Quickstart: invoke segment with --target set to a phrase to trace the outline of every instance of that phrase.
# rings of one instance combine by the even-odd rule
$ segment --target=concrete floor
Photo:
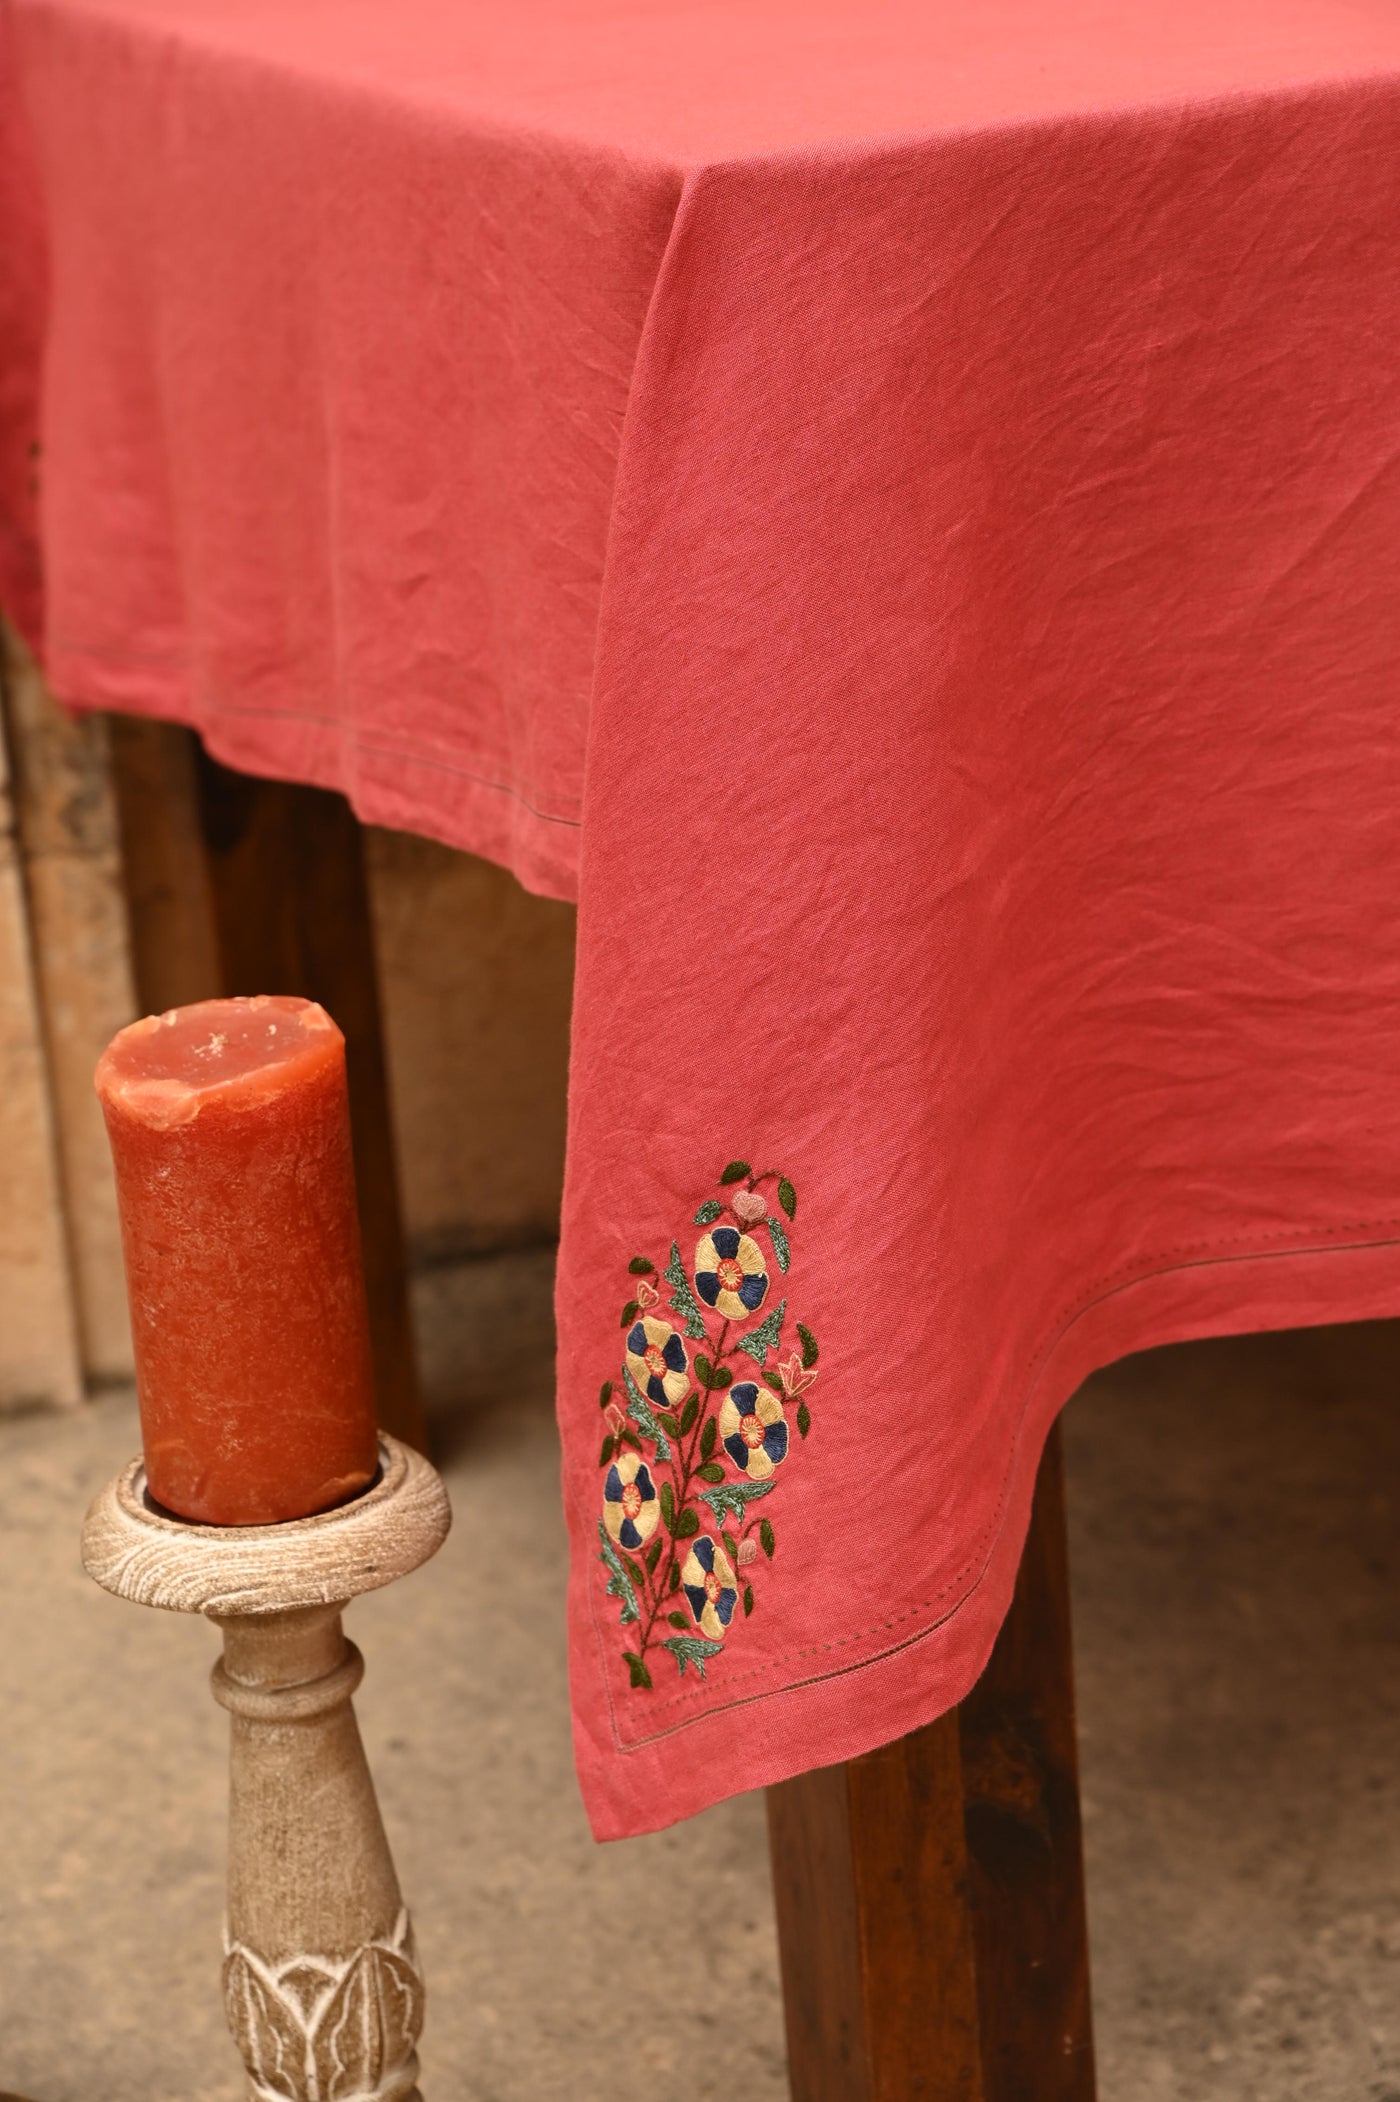
[[[1079,1686],[1101,2084],[1105,2102],[1400,2102],[1400,1325],[1187,1347],[1134,1360],[1094,1380],[1068,1411]],[[550,1404],[549,1261],[527,1256],[430,1275],[418,1288],[427,1380],[439,1414],[457,1526],[438,1563],[350,1615],[370,1668],[357,1704],[430,1979],[424,2086],[430,2102],[584,2102],[673,2081],[691,2102],[780,2102],[785,2086],[762,1801],[746,1797],[662,1835],[599,1850],[590,1842],[572,1775],[566,1710],[561,1528]],[[81,1577],[74,1543],[86,1499],[138,1443],[129,1396],[74,1413],[0,1423],[0,2086],[42,2102],[241,2102],[242,2088],[217,2001],[225,1726],[204,1685],[216,1638],[206,1626],[109,1601]],[[639,1962],[637,1931],[663,1888],[670,1917],[724,1919],[727,1933],[697,1938],[705,1984],[674,1990]]]

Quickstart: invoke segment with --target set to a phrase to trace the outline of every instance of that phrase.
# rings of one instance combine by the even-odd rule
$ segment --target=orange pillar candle
[[[378,1462],[371,1365],[352,1161],[343,1036],[318,1004],[294,998],[262,996],[200,1003],[136,1022],[117,1034],[99,1061],[95,1079],[114,1155],[149,1493],[181,1517],[213,1524],[261,1524],[306,1516],[347,1500],[371,1482]]]

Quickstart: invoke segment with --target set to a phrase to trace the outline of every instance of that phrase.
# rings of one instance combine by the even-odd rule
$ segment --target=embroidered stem
[[[689,1493],[705,1425],[711,1414],[712,1392],[703,1388],[696,1389],[704,1397],[684,1452],[679,1449],[680,1441],[672,1452],[671,1462],[677,1524],[690,1503]],[[672,1531],[667,1554],[658,1562],[655,1580],[648,1578],[650,1609],[638,1649],[638,1655],[645,1659],[657,1619],[670,1598],[677,1595],[668,1588],[671,1567],[679,1558],[680,1543]],[[721,1364],[733,1351],[725,1348],[731,1323],[725,1318],[721,1324],[718,1343],[712,1345],[707,1326],[704,1341],[714,1352],[712,1363]]]

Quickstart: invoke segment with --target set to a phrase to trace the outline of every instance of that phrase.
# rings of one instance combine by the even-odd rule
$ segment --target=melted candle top
[[[228,1110],[250,1109],[293,1086],[336,1056],[343,1041],[339,1028],[318,1004],[290,996],[261,995],[200,1002],[137,1021],[118,1033],[100,1059],[94,1080],[99,1095],[142,1123],[166,1129],[193,1121],[207,1104]]]

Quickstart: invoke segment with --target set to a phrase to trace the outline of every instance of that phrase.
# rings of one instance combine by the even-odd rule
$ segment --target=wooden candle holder
[[[247,2069],[249,2102],[420,2102],[416,2048],[425,2005],[422,1977],[351,1702],[364,1662],[342,1631],[341,1610],[350,1600],[410,1572],[434,1555],[451,1526],[446,1491],[428,1461],[383,1434],[378,1480],[353,1503],[306,1519],[259,1527],[215,1527],[183,1522],[149,1501],[142,1460],[135,1460],[93,1500],[83,1530],[83,1566],[101,1587],[135,1603],[206,1615],[223,1630],[224,1652],[212,1673],[212,1693],[231,1716],[228,1906],[223,1981],[228,2022]]]

